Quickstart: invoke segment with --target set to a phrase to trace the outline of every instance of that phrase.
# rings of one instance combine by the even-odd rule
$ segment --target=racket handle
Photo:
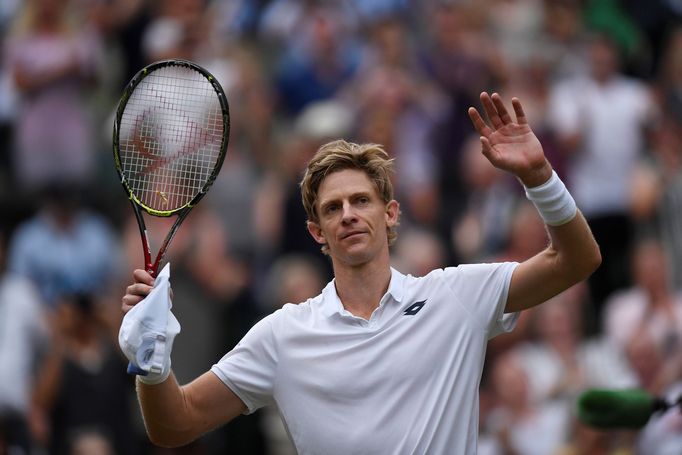
[[[132,363],[129,363],[127,369],[127,373],[131,375],[135,375],[146,376],[148,373]]]

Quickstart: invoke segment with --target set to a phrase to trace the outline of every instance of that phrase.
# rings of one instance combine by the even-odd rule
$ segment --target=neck
[[[381,299],[388,289],[391,277],[390,263],[387,256],[384,260],[377,260],[357,266],[341,266],[334,263],[335,283],[337,293],[345,309],[355,316],[368,320],[373,312],[379,305]]]

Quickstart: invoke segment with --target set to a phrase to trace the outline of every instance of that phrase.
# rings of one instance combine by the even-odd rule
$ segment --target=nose
[[[349,202],[345,202],[343,205],[342,220],[341,220],[343,224],[351,224],[357,220],[356,214],[354,212],[353,206]]]

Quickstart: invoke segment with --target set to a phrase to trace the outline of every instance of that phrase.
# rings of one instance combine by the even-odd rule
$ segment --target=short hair
[[[355,169],[365,172],[375,186],[382,200],[386,203],[394,199],[394,190],[391,178],[394,172],[394,159],[390,157],[381,145],[372,143],[358,144],[341,140],[335,140],[321,146],[308,164],[301,182],[300,182],[302,201],[309,221],[318,223],[319,219],[316,206],[319,188],[325,177],[334,172],[349,169]],[[389,247],[397,238],[396,228],[394,226],[387,229]],[[325,244],[321,250],[328,255],[328,249]]]

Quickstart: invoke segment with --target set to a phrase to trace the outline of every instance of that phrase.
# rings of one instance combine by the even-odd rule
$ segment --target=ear
[[[306,225],[308,231],[313,238],[318,244],[323,245],[327,243],[323,232],[320,227],[318,223],[311,221],[307,221]]]
[[[388,227],[392,227],[397,225],[400,213],[399,204],[396,200],[390,200],[386,205],[386,223]]]

